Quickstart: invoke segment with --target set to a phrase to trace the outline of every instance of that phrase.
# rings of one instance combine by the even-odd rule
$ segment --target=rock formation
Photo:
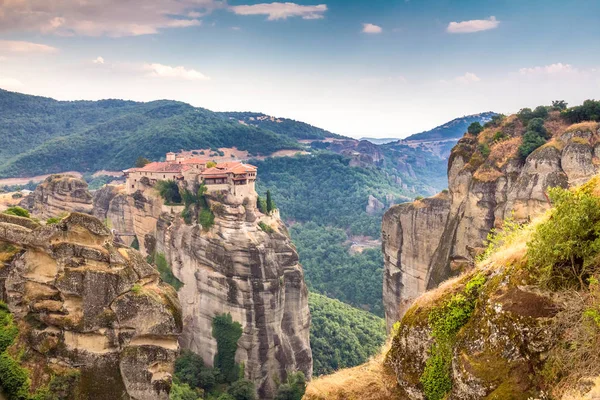
[[[560,125],[560,118],[554,115],[547,120],[546,125],[553,138],[545,145],[537,149],[523,163],[517,153],[525,129],[515,116],[507,118],[501,125],[487,129],[478,136],[466,134],[453,149],[448,164],[448,191],[431,198],[394,206],[385,213],[382,226],[384,261],[384,303],[388,329],[399,320],[415,298],[426,290],[434,288],[446,279],[471,266],[475,255],[480,252],[491,229],[501,227],[504,220],[511,217],[518,221],[525,221],[549,207],[546,188],[556,186],[564,187],[583,183],[597,172],[600,149],[598,128],[596,124],[586,124],[569,127]],[[497,130],[503,132],[507,140],[492,143],[491,138]],[[490,142],[490,153],[486,158],[481,154],[482,143]]]
[[[91,213],[93,208],[93,201],[92,196],[89,192],[87,183],[82,179],[69,175],[51,175],[43,182],[36,187],[35,191],[30,194],[21,202],[21,206],[27,209],[33,214],[42,219],[61,216],[72,212]]]
[[[15,352],[23,352],[22,363],[29,371],[33,389],[38,389],[47,384],[51,375],[74,371],[78,377],[69,391],[85,399],[168,399],[174,361],[179,351],[178,338],[182,330],[181,309],[175,290],[160,281],[158,272],[146,262],[138,251],[114,244],[111,233],[100,220],[86,214],[72,213],[56,224],[42,226],[32,220],[8,215],[0,214],[0,259],[4,262],[0,267],[3,286],[1,292],[19,328],[19,335],[15,345]]]
[[[108,186],[95,194],[97,208],[94,214],[106,219],[118,232],[134,232],[138,239],[141,251],[150,254],[164,254],[176,277],[184,284],[178,293],[182,305],[184,330],[180,342],[182,348],[189,349],[202,356],[206,364],[212,365],[216,350],[216,342],[211,333],[212,318],[216,315],[228,313],[243,326],[243,333],[238,345],[236,361],[244,364],[246,378],[254,381],[261,399],[272,398],[276,389],[274,379],[284,381],[288,372],[300,370],[309,378],[312,374],[312,357],[309,341],[310,316],[308,306],[308,295],[297,253],[277,213],[267,217],[256,209],[256,196],[242,202],[217,194],[207,197],[216,218],[213,226],[206,231],[197,223],[187,225],[180,216],[182,209],[163,205],[163,200],[150,190],[128,196]]]

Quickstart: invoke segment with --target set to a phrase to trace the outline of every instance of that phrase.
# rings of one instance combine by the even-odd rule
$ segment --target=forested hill
[[[84,172],[105,169],[121,169],[131,166],[139,155],[152,159],[158,159],[168,151],[183,149],[235,147],[255,155],[267,155],[282,149],[301,149],[298,139],[324,138],[335,135],[323,130],[290,120],[270,123],[265,121],[255,125],[243,124],[227,115],[179,102],[163,100],[144,103],[118,100],[84,101],[57,101],[52,99],[0,90],[0,136],[4,140],[0,149],[0,177],[17,176],[28,176],[73,170]]]
[[[306,139],[316,140],[330,138],[344,138],[344,137],[306,123],[289,119],[270,116],[261,113],[247,112],[223,112],[218,114],[220,114],[227,118],[241,122],[245,124],[265,129],[301,140]]]
[[[483,124],[491,120],[492,117],[497,114],[493,112],[485,112],[481,113],[457,118],[442,125],[434,128],[430,130],[408,136],[408,137],[403,140],[410,141],[423,141],[427,140],[429,141],[451,139],[460,139],[464,134],[471,123],[476,122]]]

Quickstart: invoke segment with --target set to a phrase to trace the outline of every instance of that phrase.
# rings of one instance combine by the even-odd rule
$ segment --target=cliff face
[[[93,201],[92,196],[89,192],[87,183],[83,180],[69,175],[51,175],[42,183],[37,186],[34,192],[29,195],[21,202],[21,206],[27,209],[38,217],[44,219],[52,217],[57,217],[72,212],[91,213],[93,208]]]
[[[485,130],[477,136],[466,134],[453,149],[448,164],[448,192],[432,198],[394,206],[385,213],[382,227],[384,262],[384,302],[388,329],[401,318],[415,298],[426,290],[434,288],[446,279],[472,266],[473,258],[481,249],[491,228],[501,227],[504,220],[511,217],[518,221],[524,221],[550,206],[545,192],[548,187],[576,185],[584,182],[597,172],[600,149],[598,128],[595,124],[569,127],[561,126],[557,118],[551,116],[545,123],[552,137],[547,144],[537,149],[523,163],[517,154],[525,128],[514,116],[506,119],[501,125]],[[490,138],[498,131],[504,133],[504,140],[493,142]],[[489,146],[489,153],[486,158],[482,153],[482,146]]]
[[[107,207],[95,211],[106,218],[118,232],[135,232],[143,252],[164,254],[176,277],[185,285],[177,292],[183,308],[184,329],[180,342],[182,347],[200,354],[208,365],[212,365],[216,350],[216,342],[212,335],[212,318],[217,314],[228,313],[243,326],[243,334],[238,343],[236,361],[244,363],[246,378],[255,382],[261,399],[272,398],[276,389],[274,379],[285,380],[287,372],[300,370],[310,377],[312,373],[312,357],[309,341],[310,318],[308,304],[308,294],[298,256],[278,215],[266,216],[257,211],[255,196],[242,204],[232,199],[210,196],[208,200],[215,214],[215,225],[205,232],[199,224],[187,225],[179,215],[181,210],[163,206],[161,200],[149,191],[128,196],[107,187],[103,190],[114,194]],[[272,232],[268,233],[259,228],[259,221],[271,228]],[[110,197],[109,193],[97,193],[95,197]]]
[[[113,237],[100,220],[85,214],[72,213],[56,225],[41,226],[29,219],[0,214],[0,255],[3,262],[0,269],[4,278],[1,292],[18,327],[19,333],[15,343],[8,351],[13,354],[25,354],[17,358],[30,375],[33,390],[44,387],[52,375],[63,375],[68,371],[75,371],[77,378],[69,389],[69,393],[83,399],[168,399],[174,360],[179,352],[178,339],[182,329],[181,310],[175,291],[169,286],[161,282],[157,271],[147,263],[138,251],[113,244]]]

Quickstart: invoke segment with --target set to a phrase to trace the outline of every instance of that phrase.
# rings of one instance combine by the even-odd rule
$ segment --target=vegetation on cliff
[[[372,356],[379,352],[385,341],[385,324],[383,319],[349,306],[339,301],[314,293],[309,294],[309,305],[311,312],[312,323],[311,330],[311,345],[314,363],[314,375],[318,376],[331,373],[340,369],[351,367],[364,363]]]

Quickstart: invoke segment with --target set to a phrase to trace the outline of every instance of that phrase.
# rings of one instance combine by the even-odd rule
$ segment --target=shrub
[[[143,287],[139,284],[134,284],[131,290],[135,295],[137,295],[141,294],[142,288]]]
[[[279,386],[274,400],[301,400],[306,390],[306,379],[304,373],[299,371],[294,373],[289,374],[285,383]]]
[[[424,199],[424,197],[422,196],[416,196],[414,199],[414,201],[419,201]]]
[[[482,125],[478,122],[474,122],[470,124],[467,130],[468,133],[474,135],[478,135],[483,129]]]
[[[272,227],[261,221],[261,222],[258,223],[259,228],[264,232],[267,233],[273,233],[274,231]]]
[[[541,281],[552,286],[577,286],[584,287],[584,283],[596,266],[597,257],[600,252],[600,199],[593,194],[594,187],[598,179],[593,179],[586,184],[575,190],[567,190],[560,188],[551,188],[548,192],[554,207],[551,212],[549,219],[537,226],[529,243],[527,253],[529,266],[538,272]]]
[[[177,291],[182,287],[183,287],[183,283],[178,279],[174,275],[168,263],[164,254],[158,253],[155,258],[155,264],[160,274],[161,279],[166,283],[170,285]]]
[[[212,321],[212,334],[217,342],[217,354],[215,355],[214,366],[218,368],[226,382],[235,382],[239,377],[240,366],[235,363],[235,356],[237,349],[237,343],[243,332],[241,324],[233,320],[230,314],[222,314],[214,317]],[[235,394],[234,397],[238,398]]]
[[[197,392],[191,388],[188,384],[178,382],[175,380],[171,386],[171,391],[169,395],[169,400],[197,400],[201,399]]]
[[[481,153],[484,159],[487,159],[491,152],[489,146],[485,143],[479,145],[479,150]]]
[[[228,389],[228,393],[236,400],[256,400],[256,393],[254,385],[250,380],[240,379],[232,384]]]
[[[567,109],[567,105],[569,105],[563,100],[554,100],[556,101],[552,101],[552,109],[555,110],[562,111]]]
[[[13,342],[16,337],[18,333],[17,327],[14,323],[12,315],[9,311],[5,303],[0,302],[0,353],[4,352]]]
[[[545,139],[541,137],[539,133],[532,131],[527,131],[523,137],[523,141],[518,150],[520,157],[524,160],[534,151],[546,143]]]
[[[481,274],[477,274],[466,283],[464,291],[454,295],[442,305],[433,309],[429,314],[428,319],[429,325],[432,330],[432,335],[435,341],[429,351],[429,357],[426,362],[425,368],[420,378],[426,398],[430,400],[441,400],[446,398],[446,394],[452,389],[451,365],[452,361],[452,350],[456,335],[459,331],[469,320],[474,310],[479,291],[487,279]]]
[[[507,136],[501,131],[497,131],[493,136],[492,140],[494,143],[503,141],[503,140],[507,139]]]
[[[217,165],[216,162],[212,161],[210,161],[206,163],[206,168],[212,168],[216,166]]]
[[[131,244],[131,248],[132,248],[139,251],[140,247],[139,245],[139,241],[137,237],[138,236],[134,236],[134,238]]]
[[[211,210],[207,208],[203,208],[200,212],[198,218],[198,222],[200,223],[204,230],[209,230],[214,224],[214,220],[215,216]]]
[[[570,123],[577,123],[585,121],[600,121],[600,101],[590,100],[585,100],[581,106],[577,106],[569,108],[562,112],[562,116]]]
[[[21,217],[30,218],[30,214],[29,211],[21,207],[17,206],[13,206],[6,209],[3,213],[5,214],[17,216]]]
[[[527,127],[527,131],[533,131],[539,133],[543,138],[547,137],[547,131],[545,127],[544,126],[544,120],[541,118],[533,118],[528,122]]]
[[[188,385],[193,388],[201,388],[206,391],[210,391],[215,388],[217,381],[218,370],[205,366],[203,359],[198,355],[188,350],[184,350],[175,362],[175,376],[183,383]]]
[[[164,200],[166,204],[182,204],[182,198],[176,181],[170,180],[165,181],[161,180],[156,183],[156,188],[161,196]]]

